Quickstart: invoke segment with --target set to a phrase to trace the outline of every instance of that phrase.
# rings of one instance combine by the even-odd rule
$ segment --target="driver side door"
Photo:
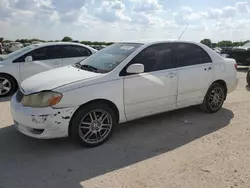
[[[124,78],[124,103],[126,116],[128,120],[130,120],[158,113],[173,109],[176,107],[177,95],[177,77],[175,65],[173,58],[172,48],[170,43],[161,43],[152,45],[141,51],[123,70],[122,74]],[[126,72],[127,67],[132,64],[137,64],[135,63],[139,63],[144,65],[144,73],[136,74],[131,75]]]
[[[27,78],[39,73],[62,66],[62,59],[60,56],[60,46],[48,46],[46,47],[42,47],[34,50],[24,55],[21,59],[19,66],[20,71],[21,79],[24,80]],[[27,56],[31,56],[33,61],[25,62],[25,59]]]

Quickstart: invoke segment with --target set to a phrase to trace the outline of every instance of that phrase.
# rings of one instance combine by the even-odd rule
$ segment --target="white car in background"
[[[85,146],[92,147],[102,144],[109,138],[116,124],[151,115],[194,105],[200,105],[204,111],[211,113],[217,112],[221,108],[228,93],[234,91],[238,82],[235,60],[222,57],[213,50],[203,44],[183,41],[161,41],[163,42],[143,43],[116,43],[97,52],[88,58],[78,63],[38,74],[25,80],[18,91],[11,99],[11,111],[17,129],[24,134],[35,138],[44,139],[71,136]]]
[[[91,55],[97,51],[94,49],[85,45],[76,43],[60,42],[56,42],[52,43],[41,43],[27,46],[19,50],[4,56],[0,58],[0,97],[8,96],[14,93],[18,87],[19,83],[29,77],[41,72],[47,71],[47,70],[73,64]]]
[[[10,42],[8,46],[7,51],[9,53],[19,50],[22,48],[23,48],[23,44],[19,42]]]

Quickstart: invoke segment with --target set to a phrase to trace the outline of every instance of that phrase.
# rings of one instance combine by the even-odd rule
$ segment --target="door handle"
[[[212,70],[212,67],[207,67],[209,68],[204,68],[205,72],[206,71]]]
[[[177,73],[170,72],[172,73],[167,74],[166,77],[172,78],[177,75],[175,74]]]

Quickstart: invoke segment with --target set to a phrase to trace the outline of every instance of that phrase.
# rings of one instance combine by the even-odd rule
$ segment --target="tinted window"
[[[39,49],[32,51],[34,52],[29,53],[28,56],[32,56],[33,60],[33,61],[46,60],[50,57],[48,57],[48,52],[47,48],[44,47]]]
[[[62,58],[63,50],[62,52],[62,48],[59,44],[58,46],[52,46],[42,47],[34,50],[20,57],[14,61],[12,62],[23,62],[25,61],[25,57],[30,56],[32,56],[34,62],[35,61],[48,60],[53,59],[57,59]]]
[[[187,66],[201,64],[205,63],[212,62],[212,61],[207,52],[200,47],[194,44],[184,43],[175,43],[174,45],[176,58],[178,63],[178,67]]]
[[[144,65],[144,70],[145,72],[149,72],[161,70],[174,68],[173,58],[172,53],[171,45],[168,43],[164,43],[162,44],[158,44],[152,45],[141,51],[129,64],[140,63]]]
[[[69,45],[65,45],[63,51],[64,49],[64,58],[78,57],[82,57],[91,55],[91,51],[89,49],[79,46]]]

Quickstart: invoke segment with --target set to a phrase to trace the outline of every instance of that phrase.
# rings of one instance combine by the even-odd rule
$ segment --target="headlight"
[[[59,103],[62,97],[62,94],[60,93],[55,92],[51,91],[43,91],[45,92],[41,92],[25,96],[24,97],[21,102],[23,106],[34,107],[38,108],[45,107],[53,106]]]

